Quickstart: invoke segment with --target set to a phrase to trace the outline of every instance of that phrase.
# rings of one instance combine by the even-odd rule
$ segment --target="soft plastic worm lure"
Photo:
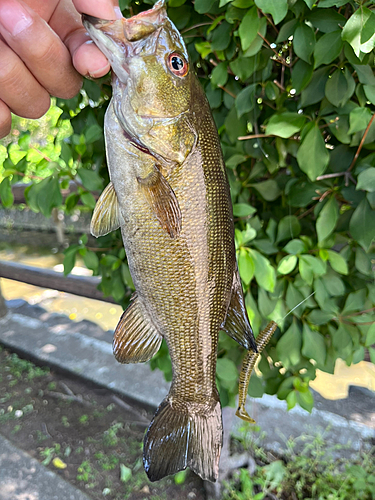
[[[260,354],[268,343],[276,329],[278,325],[275,321],[270,321],[264,330],[260,332],[256,339],[257,348],[258,352],[256,353],[251,350],[247,352],[242,363],[239,381],[239,401],[238,408],[236,412],[236,416],[250,423],[255,423],[255,420],[250,417],[245,409],[245,405],[250,378],[254,367]],[[282,321],[297,308],[315,294],[315,291],[306,298],[290,310],[281,321]]]
[[[250,379],[253,369],[260,354],[271,338],[277,327],[277,323],[273,321],[268,323],[266,328],[260,332],[256,339],[258,353],[256,353],[250,349],[246,354],[242,364],[239,380],[239,403],[236,415],[240,418],[251,423],[255,423],[255,420],[250,417],[245,409],[245,405],[248,389]]]

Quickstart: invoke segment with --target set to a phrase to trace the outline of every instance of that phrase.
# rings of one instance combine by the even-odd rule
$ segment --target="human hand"
[[[110,68],[108,61],[91,41],[82,25],[79,12],[84,12],[100,18],[113,19],[120,17],[121,13],[114,0],[74,0],[74,6],[72,0],[52,0],[40,2],[40,0],[0,0],[0,139],[8,134],[11,126],[11,112],[26,118],[40,118],[50,107],[50,95],[62,98],[72,98],[79,90],[82,83],[82,75],[100,77],[107,73]]]

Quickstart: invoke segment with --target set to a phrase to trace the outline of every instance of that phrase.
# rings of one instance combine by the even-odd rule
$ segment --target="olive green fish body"
[[[159,407],[144,439],[144,465],[150,480],[157,480],[189,466],[204,479],[216,481],[222,440],[221,408],[215,380],[218,335],[221,328],[246,348],[256,348],[247,316],[235,257],[233,219],[229,188],[218,136],[206,98],[193,71],[188,67],[188,56],[181,36],[167,17],[162,3],[157,3],[151,10],[129,19],[110,22],[85,17],[84,22],[93,39],[110,59],[115,75],[113,79],[113,98],[105,117],[106,149],[111,182],[99,199],[92,221],[92,233],[98,236],[120,227],[136,294],[117,326],[114,341],[115,356],[122,363],[147,361],[158,351],[162,338],[166,339],[172,362],[173,378],[169,394]]]

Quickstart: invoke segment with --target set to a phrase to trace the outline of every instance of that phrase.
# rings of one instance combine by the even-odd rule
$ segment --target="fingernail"
[[[123,16],[121,10],[119,6],[114,6],[114,10],[116,15],[116,18],[119,19],[123,18]]]
[[[32,24],[33,20],[29,14],[18,2],[14,1],[7,5],[0,6],[0,23],[12,36],[16,36]]]

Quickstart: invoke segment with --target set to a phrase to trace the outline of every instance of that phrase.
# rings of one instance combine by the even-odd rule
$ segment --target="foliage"
[[[338,356],[350,364],[363,360],[368,348],[371,361],[375,361],[374,286],[375,190],[375,127],[373,123],[375,99],[375,78],[373,73],[375,34],[375,16],[372,2],[333,0],[202,0],[169,0],[169,15],[183,35],[192,61],[208,97],[219,132],[227,167],[234,207],[237,254],[249,315],[256,333],[272,318],[281,326],[260,361],[259,368],[263,378],[253,376],[249,394],[259,396],[266,392],[287,400],[289,409],[298,404],[310,411],[314,403],[308,384],[318,369],[332,373]],[[13,204],[11,185],[24,179],[32,182],[26,190],[26,200],[31,210],[49,215],[53,207],[62,206],[68,214],[80,207],[92,211],[96,195],[108,183],[103,138],[103,115],[110,96],[109,79],[96,82],[86,80],[79,95],[67,101],[58,100],[50,112],[52,131],[44,139],[27,130],[15,131],[0,153],[5,158],[1,172],[0,196],[4,206],[9,207]],[[66,250],[65,273],[70,272],[79,253],[94,274],[102,276],[101,289],[126,307],[133,287],[120,237],[117,232],[98,239],[96,249],[88,244],[87,235]],[[221,335],[217,375],[223,405],[233,404],[237,388],[237,368],[243,353],[229,337]],[[164,345],[151,364],[172,376],[167,350]],[[124,0],[119,3],[127,16],[149,8],[150,0],[135,3]],[[285,318],[286,313],[312,293],[316,293]],[[72,183],[75,188],[66,196],[60,196]]]
[[[292,498],[303,500],[317,499],[322,500],[350,500],[355,498],[369,500],[375,497],[375,480],[374,469],[375,463],[374,450],[364,453],[352,460],[332,458],[340,446],[331,447],[318,435],[314,440],[305,444],[302,450],[296,451],[297,441],[288,440],[288,453],[284,460],[277,460],[264,464],[264,452],[259,448],[258,453],[258,462],[263,461],[262,465],[257,464],[254,475],[250,476],[248,470],[242,469],[237,473],[237,477],[228,484],[222,500],[265,500],[269,498],[276,498],[288,500]]]

